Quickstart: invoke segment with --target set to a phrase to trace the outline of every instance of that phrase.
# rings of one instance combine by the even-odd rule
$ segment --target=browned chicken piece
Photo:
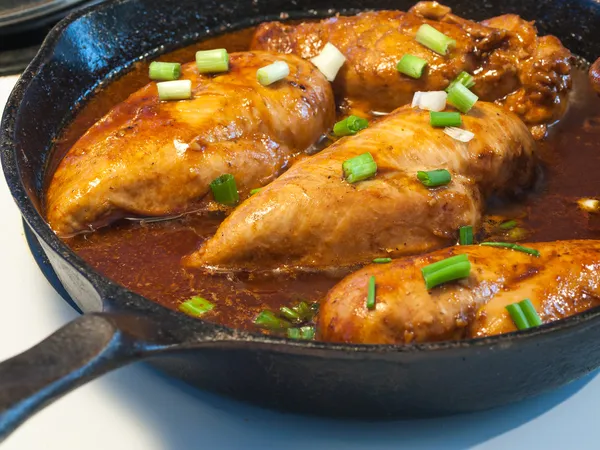
[[[318,321],[319,339],[327,341],[368,344],[400,344],[491,336],[517,330],[505,306],[529,298],[544,323],[551,322],[600,305],[600,241],[580,241],[523,244],[540,251],[540,257],[512,250],[482,246],[458,246],[438,251],[430,254],[396,260],[389,264],[370,265],[346,277],[332,289],[321,303]],[[421,267],[458,254],[468,254],[472,266],[470,276],[466,279],[449,283],[427,290],[421,271]],[[376,281],[376,305],[372,311],[366,308],[368,282],[372,275]]]
[[[181,79],[192,80],[193,99],[183,101],[159,101],[155,82],[149,84],[115,107],[82,136],[61,162],[50,184],[47,195],[47,219],[54,230],[62,236],[99,227],[125,216],[159,216],[177,214],[195,209],[209,190],[210,182],[224,173],[233,174],[242,196],[250,189],[264,185],[276,177],[296,153],[304,151],[318,140],[331,126],[335,119],[335,105],[329,83],[313,65],[293,55],[279,55],[262,52],[231,53],[229,72],[212,76],[199,75],[194,63],[183,65]],[[286,79],[265,87],[257,82],[256,70],[277,60],[287,61],[291,73]]]
[[[594,90],[599,94],[600,94],[600,58],[598,58],[591,66],[589,70],[589,76],[590,82]]]
[[[403,107],[356,135],[341,139],[320,153],[296,164],[280,177],[243,203],[224,221],[213,238],[189,259],[190,265],[229,268],[277,267],[283,265],[313,267],[346,266],[370,261],[373,257],[415,254],[450,245],[455,242],[458,228],[464,225],[479,225],[485,197],[492,193],[500,194],[524,188],[532,181],[535,166],[534,141],[524,124],[514,115],[491,103],[478,102],[471,112],[463,117],[464,128],[475,133],[475,138],[468,143],[459,142],[429,124],[429,112]],[[344,161],[369,151],[377,163],[378,171],[376,177],[354,184],[344,181],[342,167]],[[446,187],[427,188],[417,180],[417,170],[448,169],[452,175],[452,182]]]
[[[304,58],[311,58],[318,54],[327,42],[333,43],[348,59],[333,82],[337,97],[349,99],[359,109],[387,112],[410,102],[415,91],[443,90],[463,70],[474,75],[476,84],[473,90],[482,100],[497,101],[516,113],[529,125],[548,124],[559,118],[564,112],[571,83],[570,68],[570,53],[554,36],[538,37],[534,25],[515,15],[502,16],[480,23],[463,19],[451,13],[449,8],[434,2],[420,2],[408,12],[392,11],[365,12],[354,16],[338,16],[321,21],[289,25],[278,22],[265,23],[259,26],[253,39],[252,48],[296,54]],[[456,47],[446,56],[439,55],[416,42],[414,38],[419,27],[426,22],[456,41]],[[395,66],[404,54],[411,54],[426,60],[428,65],[421,79],[413,79],[398,72]]]

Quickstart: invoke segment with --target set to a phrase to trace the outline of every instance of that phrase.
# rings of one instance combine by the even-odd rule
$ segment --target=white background
[[[596,373],[557,391],[520,404],[482,413],[439,419],[411,421],[367,422],[331,420],[277,413],[242,404],[190,388],[140,363],[108,375],[81,388],[53,404],[26,423],[2,444],[1,450],[107,450],[252,449],[286,448],[293,449],[459,449],[466,448],[489,449],[599,449],[600,443],[596,437],[600,407],[600,378]],[[75,312],[56,294],[38,269],[26,245],[19,214],[2,177],[0,181],[0,284],[3,293],[0,303],[0,359],[5,359],[31,346],[76,316]],[[0,105],[3,105],[16,77],[0,78]]]

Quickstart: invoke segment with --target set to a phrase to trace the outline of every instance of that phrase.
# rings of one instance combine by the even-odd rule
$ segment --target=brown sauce
[[[198,294],[217,306],[202,318],[234,327],[256,330],[252,322],[258,313],[265,308],[275,310],[302,300],[317,301],[343,276],[322,273],[240,274],[209,274],[181,267],[181,258],[190,253],[214,233],[223,217],[216,213],[211,216],[189,215],[173,220],[158,222],[121,222],[114,226],[66,240],[67,244],[99,272],[132,290],[169,308],[177,309],[180,303]],[[576,203],[580,197],[600,197],[600,179],[594,169],[600,167],[600,100],[589,84],[585,71],[574,68],[573,85],[569,110],[564,118],[550,130],[547,138],[538,145],[543,164],[542,175],[536,189],[519,200],[504,204],[497,201],[490,202],[486,233],[509,240],[511,231],[503,231],[493,224],[505,219],[517,219],[520,241],[547,241],[579,238],[600,239],[600,216],[583,212]],[[73,121],[55,147],[55,165],[79,137],[114,105],[147,83],[147,63],[139,63],[134,70],[98,92]],[[225,47],[230,51],[247,50],[253,30],[249,29],[211,39],[164,56],[159,59],[182,62],[190,61],[198,49]],[[48,172],[52,174],[54,167],[50,166]]]

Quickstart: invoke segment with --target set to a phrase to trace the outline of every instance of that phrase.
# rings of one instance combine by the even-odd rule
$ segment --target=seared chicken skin
[[[289,25],[278,22],[263,23],[259,26],[253,39],[252,48],[300,55],[303,59],[317,56],[327,42],[333,43],[348,59],[335,79],[334,89],[338,97],[350,99],[359,109],[387,112],[410,102],[415,91],[443,90],[463,70],[474,75],[476,83],[473,90],[482,100],[498,102],[517,114],[529,125],[548,124],[559,118],[565,110],[567,94],[571,86],[570,65],[570,53],[554,36],[538,37],[533,22],[528,22],[515,15],[506,15],[479,23],[463,19],[451,13],[449,8],[434,2],[420,2],[408,12],[392,11],[365,12],[354,16],[338,16],[321,21]],[[442,56],[415,42],[415,33],[425,22],[456,41],[456,47],[446,56]],[[426,60],[428,65],[421,79],[414,79],[397,72],[396,65],[404,54],[410,54]]]
[[[370,265],[345,278],[332,289],[321,303],[318,321],[319,338],[326,341],[367,344],[397,344],[482,337],[515,331],[516,328],[505,306],[529,298],[544,323],[554,321],[600,305],[600,241],[557,241],[549,243],[523,244],[540,251],[540,258],[516,251],[484,246],[457,246],[426,255],[405,258],[381,265]],[[469,278],[444,284],[427,291],[421,271],[422,267],[457,254],[468,254],[472,266]],[[376,306],[372,311],[366,308],[368,281],[371,276],[376,276]]]
[[[478,102],[468,115],[463,116],[464,128],[475,133],[475,138],[468,143],[459,142],[429,124],[429,112],[403,107],[356,135],[342,139],[321,152],[296,164],[279,178],[240,205],[222,224],[213,238],[187,260],[190,265],[249,269],[257,267],[272,268],[283,265],[313,267],[346,266],[370,261],[373,257],[418,254],[455,243],[458,227],[465,225],[479,225],[485,198],[491,193],[500,194],[524,188],[531,183],[535,168],[534,142],[523,122],[516,116],[491,103]],[[352,185],[343,179],[342,165],[344,161],[369,151],[378,165],[376,177]],[[447,187],[427,188],[416,179],[417,172],[442,168],[452,172],[452,181]]]
[[[192,80],[192,100],[163,102],[158,99],[156,83],[149,84],[115,107],[81,137],[60,163],[47,192],[47,218],[52,228],[61,236],[99,227],[124,216],[158,216],[176,214],[193,210],[210,189],[210,182],[224,173],[233,174],[242,195],[250,189],[264,185],[276,177],[294,154],[304,151],[332,126],[335,118],[335,105],[329,83],[313,65],[293,55],[277,55],[264,52],[246,52],[230,54],[230,69],[227,73],[210,76],[199,75],[194,63],[183,65],[181,79]],[[287,61],[291,73],[286,79],[266,87],[257,83],[256,70],[278,60]]]

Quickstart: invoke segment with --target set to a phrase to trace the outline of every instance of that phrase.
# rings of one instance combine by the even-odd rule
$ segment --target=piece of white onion
[[[424,110],[439,112],[444,110],[446,106],[446,102],[447,94],[445,91],[430,91],[428,92],[415,92],[412,102],[412,106],[413,108],[417,107]]]
[[[590,198],[582,198],[578,200],[578,204],[581,209],[588,212],[594,213],[598,213],[600,209],[600,202],[598,199]]]
[[[467,142],[471,141],[474,137],[474,133],[470,132],[470,131],[455,127],[447,127],[442,131],[446,134],[452,138],[461,142]]]
[[[324,75],[328,81],[333,82],[339,70],[346,60],[345,56],[333,45],[331,43],[327,43],[324,47],[319,55],[318,55],[310,60],[320,71]]]

